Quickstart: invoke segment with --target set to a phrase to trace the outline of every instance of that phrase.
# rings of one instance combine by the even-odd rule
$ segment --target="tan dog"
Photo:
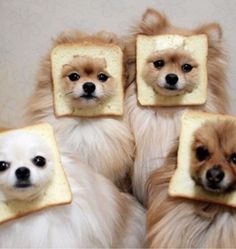
[[[173,153],[169,155],[167,162],[159,169],[154,172],[151,176],[148,183],[148,232],[147,237],[150,248],[234,248],[236,244],[236,213],[235,209],[221,205],[181,198],[175,198],[168,196],[168,188],[170,180],[176,167],[176,157],[177,151],[175,148]],[[236,125],[229,121],[225,121],[220,123],[213,123],[209,122],[202,126],[195,132],[192,147],[192,152],[193,156],[191,164],[191,175],[197,185],[202,186],[203,190],[216,195],[223,193],[228,193],[235,190],[236,174],[235,168],[236,164]]]
[[[34,123],[46,121],[52,124],[56,132],[57,137],[62,147],[76,154],[80,157],[81,161],[90,166],[95,171],[103,175],[119,185],[128,173],[133,163],[133,156],[134,148],[133,139],[128,127],[123,121],[123,117],[105,117],[107,116],[93,118],[73,117],[56,117],[53,110],[52,77],[50,56],[48,54],[44,59],[42,63],[38,78],[38,84],[33,96],[27,107],[27,123]],[[105,99],[113,93],[114,85],[113,80],[106,71],[105,66],[105,60],[83,56],[75,56],[71,62],[63,68],[63,74],[64,86],[65,94],[71,95],[73,106],[85,107],[94,106]],[[122,42],[114,35],[110,33],[102,32],[92,36],[76,31],[69,31],[61,34],[55,41],[53,47],[62,44],[68,44],[85,41],[106,44],[112,43],[124,48]]]
[[[135,138],[136,150],[133,178],[133,191],[140,201],[145,201],[146,197],[145,184],[148,177],[152,171],[160,167],[163,163],[165,158],[169,152],[173,142],[179,135],[180,118],[184,110],[190,109],[205,110],[203,111],[224,113],[227,111],[228,103],[228,97],[226,91],[226,86],[224,56],[223,50],[221,44],[222,31],[219,25],[215,23],[207,24],[192,30],[181,29],[173,26],[165,16],[152,9],[148,9],[144,14],[142,20],[136,28],[127,45],[129,74],[129,81],[130,85],[126,94],[126,115]],[[135,63],[136,59],[135,50],[135,46],[136,38],[138,34],[147,35],[177,34],[187,36],[202,34],[206,34],[208,38],[208,58],[207,62],[208,78],[208,96],[206,104],[194,107],[187,106],[183,107],[149,107],[141,106],[137,100],[135,73]],[[149,58],[153,63],[151,67],[149,62],[144,69],[143,76],[146,82],[151,85],[154,89],[166,97],[171,96],[190,91],[194,87],[193,83],[197,73],[197,65],[190,55],[182,51],[169,49],[165,54],[155,53]],[[180,82],[178,86],[173,89],[172,83],[176,79],[166,76],[174,71]],[[163,77],[167,81],[163,85]],[[157,84],[153,84],[154,80]]]

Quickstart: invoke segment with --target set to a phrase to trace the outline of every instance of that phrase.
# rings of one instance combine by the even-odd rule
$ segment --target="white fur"
[[[173,145],[179,135],[180,125],[180,118],[183,112],[189,109],[190,107],[172,107],[168,108],[154,107],[142,107],[137,101],[136,87],[134,83],[129,86],[126,95],[125,107],[126,106],[125,114],[129,122],[130,127],[134,135],[136,150],[133,175],[133,190],[135,195],[141,202],[145,202],[146,192],[145,184],[152,171],[162,166],[166,157]],[[216,112],[216,105],[214,105],[214,97],[209,88],[207,103],[205,107],[191,107],[191,110],[204,109],[212,112]]]
[[[54,166],[54,162],[52,157],[52,153],[50,149],[47,144],[39,137],[32,133],[18,130],[0,136],[0,161],[8,162],[10,166],[4,171],[0,171],[0,200],[21,199],[25,199],[29,200],[41,194],[45,189],[47,183],[51,180]],[[15,172],[19,167],[27,167],[30,171],[30,177],[29,179],[32,185],[32,186],[25,188],[19,188],[15,186],[17,182],[17,178]],[[44,167],[40,168],[33,164],[32,159],[37,156],[43,156],[46,160],[46,164]]]
[[[8,248],[47,248],[51,247],[55,248],[88,247],[104,247],[108,248],[115,247],[121,247],[125,248],[134,247],[142,247],[145,233],[145,221],[144,210],[133,200],[127,195],[120,193],[112,183],[103,177],[91,171],[76,159],[65,155],[62,158],[62,164],[64,165],[67,176],[72,189],[73,197],[72,204],[50,208],[26,216],[12,221],[5,224],[0,225],[0,248]],[[30,146],[26,144],[22,148],[24,152],[29,152]],[[19,159],[24,160],[24,153],[22,155]],[[7,148],[11,152],[11,147]]]
[[[92,168],[96,172],[100,173],[114,182],[119,182],[128,172],[133,164],[133,155],[134,151],[133,138],[126,124],[122,120],[122,118],[114,118],[106,117],[90,118],[68,117],[55,118],[52,107],[45,112],[44,113],[44,117],[39,119],[42,121],[46,121],[52,124],[55,130],[61,148],[72,152],[79,157],[81,161]]]

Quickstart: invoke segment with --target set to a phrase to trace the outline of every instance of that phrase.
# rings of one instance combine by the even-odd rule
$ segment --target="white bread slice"
[[[137,38],[137,78],[138,100],[141,105],[146,106],[168,106],[191,105],[198,105],[206,103],[207,93],[207,65],[208,43],[206,35],[200,35],[190,36],[186,37],[178,35],[171,35],[149,36],[139,35]],[[196,87],[192,92],[181,95],[175,96],[170,96],[166,97],[156,93],[151,86],[150,86],[143,80],[142,73],[143,69],[148,57],[155,52],[162,51],[169,49],[177,49],[182,48],[186,51],[190,53],[192,57],[196,60],[199,65],[199,82],[197,82]]]
[[[69,184],[65,175],[64,170],[61,164],[60,154],[59,153],[54,135],[53,129],[50,124],[45,123],[36,125],[30,126],[24,128],[18,129],[24,131],[31,132],[40,136],[52,149],[55,163],[54,168],[54,173],[52,181],[50,182],[44,195],[31,201],[12,200],[5,202],[0,202],[0,224],[30,214],[50,207],[67,204],[71,203],[72,199],[72,195]],[[7,133],[11,133],[11,130],[0,132],[0,136],[6,135]]]
[[[213,114],[201,112],[196,112],[190,111],[183,114],[182,118],[180,139],[179,142],[179,146],[177,164],[177,168],[171,180],[169,187],[169,194],[174,197],[182,197],[192,199],[207,201],[215,203],[218,203],[234,207],[236,207],[236,191],[223,195],[215,195],[203,190],[203,188],[195,184],[190,175],[191,150],[191,146],[193,141],[193,135],[196,130],[202,126],[206,121],[217,122],[228,120],[232,121],[236,123],[236,117],[231,116],[227,115]]]
[[[57,116],[63,116],[67,115],[78,116],[83,116],[88,117],[92,116],[115,115],[119,116],[123,114],[124,93],[123,70],[123,54],[121,49],[118,45],[112,44],[104,44],[88,42],[84,41],[79,43],[73,44],[69,44],[59,45],[54,48],[51,53],[52,72],[53,80],[53,86],[54,102],[55,112]],[[70,106],[70,102],[68,96],[66,96],[62,88],[61,79],[61,74],[63,65],[71,61],[75,55],[83,56],[87,56],[93,58],[105,58],[107,66],[106,70],[114,79],[117,83],[117,88],[115,94],[108,99],[98,105],[94,107],[86,108],[78,108],[74,109]]]

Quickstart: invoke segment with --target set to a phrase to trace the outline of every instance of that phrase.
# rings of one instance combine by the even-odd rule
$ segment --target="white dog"
[[[115,247],[142,247],[145,234],[145,218],[143,209],[133,200],[125,194],[121,194],[112,183],[103,177],[95,173],[77,161],[77,159],[64,154],[62,161],[72,189],[73,199],[71,205],[60,206],[43,210],[9,222],[4,224],[0,225],[0,248],[12,247],[29,248],[35,247],[39,248],[58,247],[66,248],[73,247],[104,247],[108,248]],[[53,171],[53,161],[51,149],[36,135],[19,131],[13,131],[1,137],[0,142],[0,169],[1,201],[12,199],[23,199],[30,200],[35,198],[44,193],[46,187],[51,178]]]

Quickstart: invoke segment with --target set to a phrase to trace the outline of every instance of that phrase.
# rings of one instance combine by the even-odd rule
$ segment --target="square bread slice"
[[[58,45],[51,51],[51,56],[53,83],[54,104],[55,114],[58,116],[63,116],[67,115],[87,117],[109,115],[115,115],[119,116],[123,115],[124,92],[123,71],[123,53],[120,47],[114,44],[99,44],[84,41],[79,43],[73,44]],[[69,100],[69,96],[65,96],[65,94],[62,87],[61,80],[62,67],[73,59],[74,56],[85,56],[93,58],[104,58],[106,62],[107,66],[106,70],[114,79],[117,84],[116,92],[108,99],[101,103],[96,106],[87,108],[72,108]]]
[[[227,194],[217,195],[212,194],[204,191],[202,187],[196,185],[192,179],[190,173],[191,151],[191,147],[193,140],[193,135],[196,130],[202,126],[205,122],[209,121],[214,122],[218,122],[227,120],[232,121],[236,123],[236,117],[231,116],[227,115],[213,114],[201,112],[194,112],[190,111],[184,113],[182,117],[181,127],[181,131],[179,143],[178,157],[177,162],[177,168],[171,180],[169,187],[169,195],[175,197],[182,197],[186,198],[206,201],[216,203],[222,204],[234,207],[236,207],[236,191]]]
[[[137,82],[138,100],[141,105],[146,106],[169,106],[192,105],[198,105],[206,103],[207,93],[207,65],[208,43],[206,35],[199,35],[184,37],[186,36],[174,35],[169,35],[151,36],[139,35],[137,38]],[[196,87],[192,92],[176,96],[164,96],[156,93],[151,86],[148,85],[144,80],[142,76],[143,69],[146,62],[149,56],[155,52],[162,51],[169,49],[179,49],[179,48],[183,49],[191,54],[194,60],[195,59],[199,66],[199,82],[197,82]]]
[[[55,206],[69,204],[72,202],[72,195],[69,184],[65,175],[64,170],[61,164],[60,154],[59,153],[54,135],[53,129],[50,125],[46,123],[35,125],[19,129],[18,130],[26,131],[30,133],[36,134],[42,138],[52,149],[55,163],[54,168],[54,173],[53,178],[49,184],[47,189],[43,196],[40,197],[31,201],[12,200],[4,202],[0,202],[0,224],[12,220],[16,219],[20,217],[28,215],[37,211],[43,210],[43,209]],[[9,133],[13,130],[9,130],[0,133],[0,137]]]

